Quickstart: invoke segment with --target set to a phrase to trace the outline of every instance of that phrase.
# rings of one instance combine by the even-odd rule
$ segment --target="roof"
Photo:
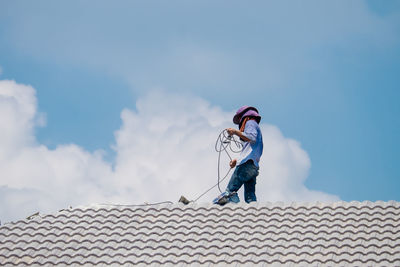
[[[40,216],[7,224],[0,227],[0,266],[27,265],[92,264],[96,265],[163,264],[232,264],[321,265],[400,265],[400,202],[385,202],[288,203],[275,203],[229,204],[221,206],[209,204],[169,204],[149,206],[102,206],[80,207],[63,210],[54,214]]]

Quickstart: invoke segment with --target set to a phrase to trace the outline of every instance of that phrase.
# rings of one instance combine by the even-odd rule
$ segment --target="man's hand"
[[[230,167],[233,168],[236,166],[237,162],[237,161],[238,160],[234,159],[230,161]]]
[[[235,134],[237,135],[237,130],[232,128],[228,128],[226,129],[227,131],[229,133],[227,134],[231,136]]]

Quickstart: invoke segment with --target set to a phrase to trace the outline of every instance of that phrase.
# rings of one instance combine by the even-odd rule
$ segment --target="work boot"
[[[228,200],[229,202],[238,203],[240,202],[240,200],[238,196],[237,192],[233,192],[229,194]]]
[[[219,196],[213,200],[213,204],[218,204],[222,206],[229,202],[229,196],[230,194],[226,191],[222,193]]]

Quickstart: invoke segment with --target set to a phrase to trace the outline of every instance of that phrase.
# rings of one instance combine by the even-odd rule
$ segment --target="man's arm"
[[[240,131],[236,129],[231,128],[227,128],[229,129],[226,129],[229,135],[236,135],[242,139],[247,142],[250,141],[252,141],[247,137]]]
[[[249,120],[246,124],[244,131],[244,132],[232,128],[228,128],[227,131],[229,135],[236,135],[246,142],[248,142],[252,143],[256,142],[257,137],[258,133],[256,128],[256,124],[258,124],[253,120]]]

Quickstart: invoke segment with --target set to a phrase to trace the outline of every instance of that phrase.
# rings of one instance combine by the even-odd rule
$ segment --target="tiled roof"
[[[278,203],[230,204],[224,206],[192,204],[186,206],[181,204],[168,204],[153,206],[103,206],[81,207],[64,210],[52,215],[44,215],[0,226],[0,266],[29,265],[72,265],[92,265],[169,264],[173,265],[200,264],[236,264],[314,265],[367,265],[400,266],[400,202],[389,202],[339,202],[327,204],[321,203],[294,203],[290,204]]]

